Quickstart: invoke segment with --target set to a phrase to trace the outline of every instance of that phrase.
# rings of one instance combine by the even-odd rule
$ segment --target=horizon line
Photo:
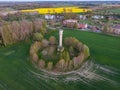
[[[113,2],[118,1],[120,2],[120,0],[113,0],[115,1],[111,0],[98,0],[100,1],[96,0],[71,0],[73,1],[69,0],[71,1],[67,0],[64,1],[62,0],[57,1],[53,0],[43,0],[37,1],[39,0],[31,1],[33,0],[27,1],[17,1],[19,0],[11,1],[3,1],[5,0],[1,1],[0,2],[74,2],[72,1],[79,2],[91,2],[89,1],[98,2],[104,2],[102,1],[106,2],[110,2],[109,1]]]

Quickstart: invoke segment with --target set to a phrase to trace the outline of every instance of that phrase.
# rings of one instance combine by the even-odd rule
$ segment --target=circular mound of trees
[[[39,42],[38,39],[33,43],[30,48],[30,58],[32,63],[36,65],[39,69],[43,69],[56,72],[64,72],[74,70],[79,68],[86,59],[90,56],[89,49],[87,46],[87,45],[84,44],[75,38],[71,37],[69,37],[65,38],[63,44],[64,50],[61,52],[57,51],[58,46],[58,42],[54,36],[51,36],[48,40],[46,39],[39,39]]]

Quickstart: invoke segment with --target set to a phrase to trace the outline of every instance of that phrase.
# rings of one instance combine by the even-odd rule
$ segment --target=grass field
[[[94,87],[90,85],[86,86],[83,84],[79,84],[82,82],[75,82],[63,83],[59,81],[49,80],[44,79],[39,77],[39,75],[34,75],[29,71],[32,71],[42,73],[36,69],[30,64],[29,59],[29,48],[31,44],[31,41],[27,42],[23,42],[8,46],[4,48],[5,47],[0,47],[0,90],[74,90],[99,90],[96,88],[102,88],[102,90],[119,90],[118,88],[116,89],[114,85],[107,86],[105,83],[99,82],[95,82],[93,85],[97,86],[94,89]],[[98,34],[89,32],[85,32],[74,30],[65,30],[63,36],[64,37],[72,36],[77,38],[89,46],[91,54],[91,59],[92,57],[95,61],[96,62],[101,64],[110,66],[118,69],[119,71],[120,67],[120,37],[107,36],[107,35],[102,34]],[[58,32],[51,34],[53,35],[57,37],[58,37]],[[118,78],[115,78],[120,84],[119,75]],[[45,37],[49,37],[51,35],[48,35]],[[114,78],[114,76],[113,76],[110,78]]]
[[[98,12],[103,13],[107,12],[115,14],[120,14],[120,8],[112,8],[114,9],[102,10],[98,10]]]
[[[100,62],[103,64],[111,65],[116,67],[119,68],[120,68],[120,37],[116,37],[102,34],[98,34],[90,32],[85,32],[74,30],[66,30],[68,31],[64,31],[64,37],[66,37],[70,36],[78,38],[79,40],[86,44],[87,44],[90,49],[91,53],[91,57]],[[56,32],[55,34],[52,34],[58,37]]]

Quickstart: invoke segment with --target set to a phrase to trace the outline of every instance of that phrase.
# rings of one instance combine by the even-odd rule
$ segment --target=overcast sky
[[[22,1],[20,2],[25,1],[120,1],[120,0],[0,0],[1,1],[14,1],[12,2],[17,1]]]

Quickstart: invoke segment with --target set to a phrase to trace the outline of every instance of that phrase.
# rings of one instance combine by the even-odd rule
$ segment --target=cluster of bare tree
[[[84,60],[90,56],[89,52],[89,48],[84,44],[75,38],[71,37],[68,37],[64,39],[64,44],[66,47],[66,49],[61,53],[60,54],[60,59],[56,65],[57,70],[62,71],[67,71],[79,68],[80,66],[84,61]]]
[[[0,26],[0,34],[2,37],[4,45],[15,43],[20,41],[28,39],[28,37],[30,37],[31,36],[33,32],[38,32],[42,31],[44,27],[43,28],[43,23],[45,23],[41,20],[37,20],[31,21],[26,20],[23,20],[19,21],[14,21],[9,23],[3,24],[5,25]]]
[[[63,72],[73,70],[79,68],[80,66],[84,61],[86,59],[90,56],[89,49],[86,45],[82,43],[78,40],[76,38],[70,37],[65,38],[64,41],[65,48],[63,52],[59,52],[59,54],[57,54],[57,42],[55,37],[53,36],[52,36],[48,39],[50,40],[43,39],[39,41],[35,41],[32,45],[30,49],[30,57],[32,62],[40,69],[44,69],[48,70],[57,71]]]
[[[52,58],[52,57],[56,49],[56,47],[51,46],[56,44],[56,38],[52,36],[49,38],[49,41],[45,39],[39,40],[41,41],[36,41],[31,45],[30,50],[30,58],[32,62],[33,63],[37,65],[39,69],[40,68],[46,68],[47,70],[51,70],[53,67],[53,62],[49,61],[46,60],[49,58],[53,59]]]

